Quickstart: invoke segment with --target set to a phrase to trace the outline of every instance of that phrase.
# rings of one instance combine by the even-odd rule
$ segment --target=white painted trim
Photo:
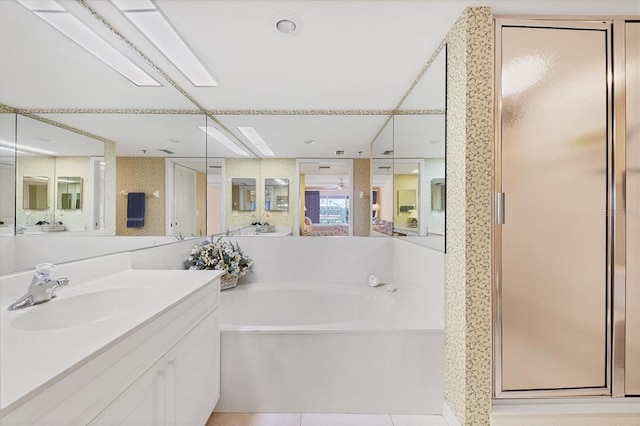
[[[640,397],[623,397],[619,398],[605,397],[594,397],[592,398],[541,399],[533,399],[525,401],[521,400],[493,400],[491,410],[492,415],[498,417],[504,416],[527,415],[574,415],[597,414],[636,414],[640,415]]]
[[[442,415],[449,426],[461,426],[461,424],[456,417],[447,401],[445,401],[443,405]]]

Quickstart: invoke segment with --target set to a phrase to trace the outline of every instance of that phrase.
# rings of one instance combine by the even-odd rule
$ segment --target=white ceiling
[[[361,110],[394,109],[457,18],[468,5],[492,5],[495,14],[580,15],[640,15],[640,3],[636,0],[600,1],[546,1],[407,0],[281,1],[156,0],[157,6],[221,83],[220,87],[196,88],[107,0],[86,0],[87,4],[206,109],[295,110]],[[198,109],[196,105],[156,73],[137,54],[73,0],[60,0],[61,4],[162,83],[162,87],[137,87],[13,0],[1,0],[0,5],[0,102],[17,108]],[[369,156],[369,145],[382,127],[387,116],[229,115],[216,117],[247,145],[236,125],[254,126],[279,157],[333,157],[335,149],[344,149],[347,157]],[[166,155],[155,150],[161,147],[176,152],[175,156],[204,156],[206,135],[195,127],[206,121],[203,115],[47,114],[43,116],[117,142],[117,155],[143,155]],[[440,56],[402,105],[403,109],[444,109],[444,57]],[[282,17],[293,17],[301,30],[290,36],[275,31],[275,22]],[[236,156],[212,140],[205,149],[208,156],[223,157]],[[428,136],[420,139],[434,140],[443,135],[442,116],[436,116]],[[415,127],[402,131],[397,121],[385,143]],[[316,139],[316,144],[304,145],[305,139]],[[383,133],[373,146],[383,145]]]

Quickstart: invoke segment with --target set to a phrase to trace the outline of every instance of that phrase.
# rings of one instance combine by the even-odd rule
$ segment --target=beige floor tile
[[[393,426],[447,426],[447,423],[443,416],[437,415],[391,415]]]
[[[624,416],[617,418],[616,417],[616,421],[615,426],[640,426],[640,414],[636,415]]]
[[[364,414],[302,414],[302,426],[393,426],[390,415]]]
[[[213,413],[206,426],[300,426],[301,418],[301,414],[277,413]]]

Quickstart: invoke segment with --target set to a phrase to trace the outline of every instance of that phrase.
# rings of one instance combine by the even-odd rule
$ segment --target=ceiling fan
[[[345,189],[346,185],[343,183],[343,179],[341,178],[340,177],[340,182],[335,187],[336,189],[341,190]]]

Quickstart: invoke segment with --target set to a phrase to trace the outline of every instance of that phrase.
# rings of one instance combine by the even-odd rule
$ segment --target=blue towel
[[[138,228],[144,226],[145,206],[145,193],[128,193],[127,216],[127,228]]]

